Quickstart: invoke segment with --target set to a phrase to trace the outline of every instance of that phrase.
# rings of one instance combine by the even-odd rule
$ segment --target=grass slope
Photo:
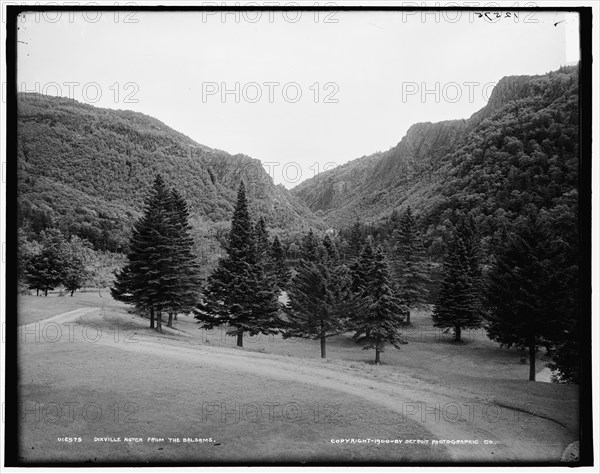
[[[78,293],[73,297],[21,297],[18,321],[31,329],[31,323],[79,307],[95,307],[99,310],[77,318],[75,327],[64,324],[59,338],[39,321],[40,341],[28,333],[19,335],[21,458],[27,462],[122,462],[140,463],[170,461],[181,463],[242,462],[388,462],[401,463],[458,460],[558,460],[567,444],[577,439],[577,387],[524,381],[518,352],[500,349],[477,332],[462,345],[453,344],[445,337],[424,337],[421,331],[406,332],[410,344],[384,353],[385,366],[370,365],[371,355],[343,336],[330,341],[327,361],[318,360],[318,345],[310,341],[285,341],[276,337],[247,339],[243,350],[233,348],[234,341],[217,331],[207,335],[191,318],[183,316],[161,335],[148,328],[146,320],[127,313],[127,307],[111,300],[108,294]],[[470,447],[405,443],[410,439],[431,440],[445,438],[491,439],[495,445]],[[335,438],[376,438],[403,439],[404,444],[331,444]],[[453,420],[452,405],[474,407],[474,419]],[[437,415],[410,411],[420,402],[429,407],[439,404]],[[416,312],[415,324],[425,326],[429,313]],[[93,441],[101,437],[120,438],[121,442]],[[481,407],[494,407],[483,420]],[[63,437],[81,438],[81,442],[58,441]],[[208,441],[184,443],[183,437]],[[140,438],[142,442],[125,441],[125,437]],[[169,442],[168,438],[179,438],[181,442]],[[150,437],[165,439],[152,443]]]

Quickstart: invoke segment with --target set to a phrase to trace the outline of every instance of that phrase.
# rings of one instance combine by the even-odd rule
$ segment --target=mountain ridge
[[[140,214],[146,194],[156,174],[160,173],[168,184],[178,188],[189,205],[194,224],[209,233],[209,228],[228,227],[239,182],[245,180],[253,214],[264,216],[271,228],[282,233],[299,232],[309,227],[322,228],[322,224],[307,207],[284,188],[276,185],[257,159],[241,154],[232,155],[199,143],[153,117],[138,112],[100,108],[65,98],[45,96],[33,93],[19,93],[18,98],[18,217],[20,225],[33,227],[35,232],[45,227],[54,226],[88,239],[97,247],[114,250],[125,246],[126,237],[112,238],[108,234],[128,234],[131,224]]]
[[[381,222],[410,204],[418,212],[436,199],[433,195],[450,172],[452,156],[493,118],[504,114],[510,120],[519,115],[519,108],[545,107],[569,93],[577,74],[577,66],[566,66],[543,75],[503,77],[495,86],[486,105],[466,119],[449,120],[438,122],[420,122],[412,125],[397,145],[386,151],[358,158],[333,169],[321,173],[299,184],[290,190],[314,212],[325,220],[328,226],[339,228],[347,227],[356,219],[369,223]]]

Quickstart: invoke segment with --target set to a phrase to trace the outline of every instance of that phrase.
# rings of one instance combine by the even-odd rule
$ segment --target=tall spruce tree
[[[489,311],[487,317],[489,321],[487,331],[490,338],[508,347],[515,346],[521,349],[527,349],[529,357],[529,380],[534,381],[536,373],[536,353],[538,345],[559,340],[563,332],[564,305],[562,299],[564,284],[564,273],[555,271],[556,255],[550,241],[549,233],[536,218],[531,218],[527,224],[521,225],[517,232],[510,236],[488,274],[486,293],[486,299]]]
[[[146,200],[143,216],[134,224],[127,264],[117,273],[111,292],[115,299],[135,305],[139,311],[150,313],[150,326],[158,331],[162,331],[162,312],[169,312],[169,327],[175,314],[181,311],[190,311],[197,300],[198,266],[192,250],[193,242],[190,236],[189,213],[185,202],[177,191],[169,189],[159,174],[153,184],[150,194]]]
[[[359,258],[362,252],[364,244],[364,239],[362,235],[360,222],[357,219],[351,228],[350,233],[348,244],[348,256],[350,261],[353,261]]]
[[[563,204],[551,210],[540,213],[540,223],[551,239],[548,243],[552,250],[553,264],[554,271],[560,276],[561,286],[555,293],[556,302],[555,307],[561,314],[560,327],[553,332],[551,348],[552,360],[549,366],[553,373],[553,381],[564,383],[581,383],[582,366],[590,363],[583,360],[585,351],[582,346],[582,323],[586,314],[583,309],[583,302],[586,297],[586,290],[582,287],[580,279],[585,268],[584,257],[581,251],[581,230],[577,213],[571,210],[577,209],[577,194],[570,193],[567,197],[563,197]]]
[[[195,255],[193,251],[194,241],[191,235],[191,226],[189,222],[189,210],[187,204],[183,198],[176,190],[172,190],[169,205],[171,224],[173,228],[172,245],[174,277],[177,282],[177,292],[176,297],[169,306],[169,317],[167,326],[172,327],[173,319],[180,312],[190,313],[198,300],[200,280],[200,269]]]
[[[353,339],[356,340],[360,335],[357,330],[361,325],[366,310],[368,293],[367,288],[368,278],[372,271],[374,263],[374,254],[373,249],[370,243],[366,242],[359,257],[350,265],[350,307],[347,325],[347,329],[354,331]]]
[[[268,233],[265,220],[261,216],[256,223],[254,229],[254,239],[255,243],[256,255],[257,262],[261,262],[267,264],[269,260],[269,255],[270,245]]]
[[[271,265],[272,265],[276,280],[276,283],[280,291],[286,291],[291,278],[291,272],[286,263],[285,252],[278,237],[275,236],[271,245],[270,252]]]
[[[479,243],[473,219],[460,214],[454,227],[443,265],[443,279],[432,317],[435,327],[444,328],[453,328],[455,332],[455,340],[460,342],[462,329],[477,328],[481,326],[482,320],[482,314],[480,300],[482,288],[479,266]]]
[[[363,286],[363,302],[360,317],[356,320],[354,328],[356,332],[355,338],[358,343],[364,344],[363,350],[375,349],[375,363],[380,364],[380,353],[384,351],[385,344],[390,344],[397,348],[404,342],[400,335],[400,328],[404,319],[403,313],[404,307],[395,294],[391,281],[389,267],[383,250],[379,246],[374,253],[362,254],[371,259]]]
[[[428,294],[427,285],[429,278],[421,236],[419,235],[415,218],[409,206],[400,219],[399,228],[394,231],[393,238],[395,246],[393,267],[399,296],[407,308],[406,323],[410,325],[410,309],[416,305],[424,302]]]
[[[176,307],[180,298],[179,289],[181,275],[179,273],[180,258],[176,249],[178,230],[174,224],[173,195],[159,174],[155,180],[150,195],[146,200],[144,214],[134,225],[128,257],[128,264],[117,274],[117,278],[111,292],[116,299],[134,304],[139,310],[150,313],[150,327],[154,327],[154,321],[156,317],[156,331],[162,331],[162,313]]]
[[[358,259],[356,259],[351,266],[352,278],[352,291],[361,296],[365,291],[368,275],[372,268],[374,259],[373,247],[367,242],[363,247],[363,249]]]
[[[273,334],[278,333],[282,325],[280,314],[282,307],[278,299],[280,292],[277,275],[270,254],[271,245],[269,241],[268,232],[265,220],[261,217],[257,222],[254,229],[255,247],[255,264],[252,268],[251,274],[253,278],[250,282],[254,289],[252,297],[247,301],[253,312],[254,328],[250,331],[251,335],[259,333],[266,334]]]
[[[312,261],[317,261],[321,257],[321,253],[322,249],[318,239],[311,228],[307,234],[302,237],[300,252],[300,258],[305,260]]]
[[[269,273],[261,254],[257,250],[256,238],[257,227],[253,226],[249,212],[243,181],[239,188],[228,241],[227,256],[221,259],[208,279],[203,292],[203,302],[197,306],[196,317],[203,326],[209,329],[222,324],[228,324],[228,334],[237,336],[237,346],[243,347],[243,337],[245,332],[251,335],[276,333],[281,325],[279,315],[278,290],[275,279]],[[264,221],[259,226],[261,235]]]
[[[348,308],[348,300],[351,280],[347,268],[334,257],[335,252],[328,252],[323,244],[319,244],[312,230],[303,239],[300,262],[297,269],[297,273],[292,280],[288,292],[289,301],[286,310],[288,322],[284,332],[284,338],[293,337],[308,338],[320,341],[321,357],[326,358],[326,339],[339,334],[345,330],[345,321]]]

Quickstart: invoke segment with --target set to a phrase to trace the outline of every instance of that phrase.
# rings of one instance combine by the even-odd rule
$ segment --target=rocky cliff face
[[[445,178],[452,175],[452,171],[460,157],[455,154],[470,140],[470,134],[478,134],[480,129],[485,129],[488,121],[493,118],[502,122],[497,115],[505,115],[509,121],[515,119],[519,123],[520,110],[541,110],[561,100],[577,79],[576,67],[567,67],[543,76],[514,76],[503,78],[492,91],[488,104],[466,120],[457,120],[434,123],[420,123],[413,125],[399,143],[390,150],[357,159],[331,170],[322,173],[300,184],[291,191],[312,210],[321,215],[329,227],[345,227],[357,218],[366,223],[379,221],[407,205],[418,207],[428,207],[437,199],[436,190]]]
[[[456,120],[437,123],[419,123],[412,126],[400,143],[388,151],[360,158],[334,169],[320,174],[294,188],[292,192],[305,203],[314,212],[321,212],[326,223],[333,227],[343,226],[357,218],[367,221],[374,221],[398,207],[414,192],[414,186],[426,178],[430,178],[433,172],[440,167],[445,157],[463,138],[468,129],[468,122],[464,120]]]

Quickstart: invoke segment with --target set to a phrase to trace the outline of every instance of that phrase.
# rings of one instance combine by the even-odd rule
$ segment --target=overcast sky
[[[327,166],[388,149],[398,143],[413,123],[466,118],[485,105],[494,84],[505,75],[542,74],[578,60],[577,17],[560,13],[523,13],[490,20],[467,11],[438,13],[410,12],[259,12],[243,13],[143,13],[79,12],[29,13],[19,20],[18,89],[74,98],[101,107],[139,111],[155,117],[202,144],[234,153],[242,153],[261,160],[276,181],[290,188]]]

